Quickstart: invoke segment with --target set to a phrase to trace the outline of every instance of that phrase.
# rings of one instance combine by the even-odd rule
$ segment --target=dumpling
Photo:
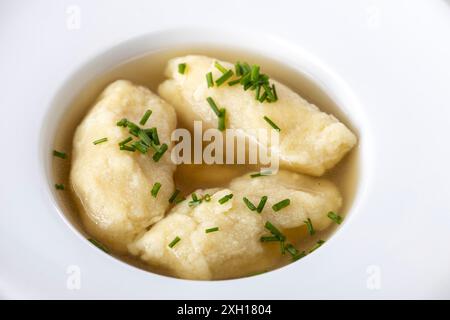
[[[100,96],[93,107],[76,130],[73,142],[72,165],[70,175],[71,185],[81,208],[81,218],[89,233],[108,247],[122,253],[127,252],[127,244],[134,240],[137,234],[162,218],[169,204],[168,200],[174,189],[173,174],[175,166],[170,159],[170,135],[176,126],[176,117],[173,107],[144,87],[135,85],[128,81],[119,80],[109,85]],[[137,124],[147,110],[152,110],[151,116],[141,128],[156,127],[160,143],[166,143],[169,147],[160,160],[156,163],[152,158],[152,151],[145,154],[120,150],[118,143],[131,136],[127,129],[116,125],[118,121],[125,118]],[[151,196],[150,190],[155,182],[159,182],[161,187],[156,197]],[[95,146],[92,142],[105,137],[109,140]]]
[[[192,127],[194,120],[202,120],[204,129],[217,128],[217,117],[207,102],[207,97],[212,97],[218,106],[226,109],[226,128],[243,129],[244,134],[254,142],[264,143],[255,136],[254,130],[262,128],[272,129],[264,119],[265,115],[281,128],[280,134],[279,155],[281,167],[312,175],[319,176],[337,164],[356,143],[356,137],[348,128],[333,116],[320,111],[315,105],[309,103],[292,90],[275,80],[270,81],[276,85],[278,101],[270,103],[261,103],[255,99],[255,92],[251,90],[244,91],[241,85],[230,86],[225,84],[208,88],[205,75],[211,71],[215,80],[223,74],[215,66],[216,59],[204,56],[191,55],[172,59],[168,63],[165,73],[168,79],[159,86],[158,91],[161,97],[165,99],[174,106],[179,117],[188,128]],[[181,62],[187,65],[185,74],[178,73],[178,66]],[[234,66],[227,62],[219,61],[223,66],[230,69]]]
[[[339,210],[342,200],[336,187],[330,182],[323,179],[309,178],[298,174],[281,171],[276,175],[251,179],[248,174],[233,180],[228,188],[222,189],[197,190],[195,193],[199,199],[206,194],[211,194],[211,201],[204,200],[199,204],[193,206],[190,198],[179,204],[162,220],[157,223],[134,243],[129,246],[131,253],[139,256],[150,265],[176,277],[191,279],[225,279],[245,276],[255,272],[274,268],[281,259],[279,251],[260,241],[261,236],[268,234],[264,224],[269,221],[282,231],[303,225],[309,217],[317,231],[325,228],[332,222],[327,217],[327,212]],[[256,205],[265,194],[269,198],[261,214],[250,210],[244,202],[242,197],[246,197]],[[273,212],[272,205],[287,198],[291,199],[291,205],[275,213]],[[218,200],[232,193],[233,197],[221,205]],[[172,247],[168,246],[177,236],[181,240]],[[218,231],[207,233],[207,229],[218,227]]]

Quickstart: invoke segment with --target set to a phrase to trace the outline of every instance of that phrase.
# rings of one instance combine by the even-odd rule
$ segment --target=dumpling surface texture
[[[127,251],[127,245],[144,229],[161,219],[169,205],[168,200],[174,189],[173,174],[175,168],[170,159],[170,134],[176,127],[176,117],[173,107],[144,87],[135,85],[128,81],[118,80],[108,86],[103,92],[77,129],[73,141],[72,165],[70,176],[71,184],[80,206],[82,220],[90,234],[110,248],[122,253]],[[137,124],[148,109],[153,112],[143,128],[157,127],[160,142],[168,144],[169,149],[157,163],[152,158],[153,151],[144,154],[119,150],[118,143],[131,136],[128,129],[117,126],[118,121],[125,118]],[[156,198],[151,196],[150,191],[155,182],[159,182],[162,186]],[[109,138],[107,142],[96,145],[92,142],[105,137]]]

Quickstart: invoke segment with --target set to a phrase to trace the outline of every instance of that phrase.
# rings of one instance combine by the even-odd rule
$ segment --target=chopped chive
[[[310,253],[314,251],[318,248],[324,243],[326,242],[323,240],[318,240],[314,246],[309,250],[309,254]]]
[[[226,109],[222,108],[220,110],[220,115],[218,119],[218,130],[223,131],[225,130],[226,124],[225,126],[226,118]]]
[[[219,78],[215,81],[215,84],[218,86],[222,85],[225,82],[234,75],[232,70],[229,70],[226,72]]]
[[[180,190],[176,189],[175,190],[169,199],[169,203],[173,203],[177,197],[180,192]]]
[[[209,233],[219,231],[219,227],[214,227],[212,228],[207,229],[206,228],[205,233]]]
[[[244,197],[243,196],[243,200],[244,202],[251,211],[255,211],[257,209],[256,207],[248,198]]]
[[[290,199],[285,199],[277,203],[272,206],[272,209],[276,212],[286,207],[290,204]]]
[[[142,125],[145,125],[147,121],[151,115],[152,114],[152,110],[148,109],[144,114],[141,119],[139,123]]]
[[[175,200],[175,204],[177,204],[181,202],[186,200],[186,198],[184,197],[180,197],[182,198],[179,198]]]
[[[296,261],[306,256],[306,252],[305,251],[301,251],[303,252],[300,252],[295,256],[292,257],[292,260],[295,261]]]
[[[303,222],[306,224],[308,231],[310,235],[314,235],[315,234],[315,230],[313,226],[310,218],[309,218]]]
[[[261,172],[250,174],[250,177],[253,178],[267,176],[269,176],[273,173],[270,171],[263,171],[265,172]]]
[[[55,188],[58,190],[64,190],[65,188],[63,184],[55,184]]]
[[[251,82],[247,82],[249,83],[245,84],[243,88],[244,90],[245,91],[252,87],[253,87],[253,83]]]
[[[181,63],[179,64],[178,65],[178,71],[180,74],[184,74],[186,70],[187,65],[185,64],[187,63]]]
[[[260,91],[261,87],[259,84],[256,89],[255,96],[256,100],[260,101],[259,100],[260,96]]]
[[[253,81],[257,81],[259,77],[259,73],[260,67],[256,65],[253,65],[251,69],[251,80]]]
[[[138,137],[142,140],[139,142],[143,142],[147,147],[150,147],[152,144],[151,138],[149,136],[144,130],[140,130],[138,133]]]
[[[275,100],[273,101],[277,101],[278,99],[277,93],[276,89],[275,84],[272,84],[272,89]]]
[[[268,84],[265,83],[262,85],[264,89],[267,94],[268,98],[270,98],[270,100],[274,100],[275,98],[275,97],[271,89]]]
[[[139,127],[139,126],[132,122],[127,120],[126,126],[129,128],[129,131],[132,135],[137,136],[138,136],[138,133],[142,130]]]
[[[266,100],[267,96],[267,92],[265,92],[259,97],[258,101],[261,103],[262,103]]]
[[[213,79],[212,72],[208,72],[206,75],[207,84],[208,88],[213,87],[214,85]]]
[[[285,255],[286,250],[285,241],[283,240],[281,240],[280,243],[281,254],[284,255]]]
[[[268,230],[281,241],[284,241],[286,238],[273,224],[268,221],[266,221],[265,226],[266,229]]]
[[[168,145],[164,143],[160,146],[160,147],[158,151],[156,152],[155,153],[152,158],[155,162],[158,162],[164,154],[168,149]]]
[[[228,84],[229,86],[233,86],[240,83],[240,79],[234,79],[236,80],[229,81]]]
[[[62,159],[66,159],[67,156],[66,153],[55,150],[53,150],[53,156],[58,157]]]
[[[116,123],[117,126],[126,127],[128,123],[128,120],[125,118],[122,119]]]
[[[222,198],[217,201],[221,204],[227,203],[226,202],[233,198],[233,194],[229,194],[222,197]]]
[[[95,239],[91,238],[89,238],[88,241],[90,242],[98,248],[106,253],[108,253],[109,255],[110,252],[106,246],[104,245],[99,241]]]
[[[269,123],[272,127],[273,128],[277,131],[280,132],[281,130],[271,119],[266,116],[264,116],[264,120]]]
[[[331,211],[329,212],[328,212],[327,216],[336,223],[339,224],[341,224],[343,219],[342,217]]]
[[[228,70],[224,67],[217,61],[215,61],[215,67],[223,73],[226,73]]]
[[[235,72],[237,76],[241,76],[243,72],[243,70],[239,62],[235,63]]]
[[[135,152],[136,148],[133,146],[124,145],[120,145],[120,150],[128,151],[133,152]]]
[[[103,143],[109,140],[107,139],[109,138],[105,137],[94,141],[93,144],[95,145]]]
[[[245,63],[241,64],[242,69],[243,67],[244,74],[246,74],[251,72],[251,68],[249,64],[247,62],[243,62]]]
[[[261,213],[265,205],[268,198],[267,196],[263,196],[260,201],[259,203],[256,211],[259,213]]]
[[[207,101],[214,112],[219,118],[220,116],[220,111],[212,97],[208,97],[207,100]]]
[[[132,141],[132,137],[129,137],[125,139],[118,143],[119,146],[121,146],[126,144],[131,141]]]
[[[156,198],[159,191],[161,187],[161,183],[157,182],[155,182],[151,190],[151,195]]]
[[[286,251],[292,255],[292,256],[296,256],[299,252],[292,244],[287,244],[285,247]]]
[[[203,201],[204,199],[207,203],[208,202],[211,200],[211,196],[209,194],[205,194],[203,197]]]
[[[180,237],[176,236],[169,244],[168,247],[171,248],[172,248],[181,240]]]
[[[192,201],[190,201],[188,205],[191,207],[194,207],[199,205],[200,203],[201,205],[202,200],[197,197],[196,193],[192,193],[191,198],[192,196]]]
[[[251,82],[251,75],[252,74],[249,73],[245,74],[245,75],[241,77],[240,81],[241,85],[245,86],[246,85],[250,82]]]
[[[261,242],[278,242],[281,240],[278,237],[274,236],[262,236],[260,239]]]
[[[139,140],[140,141],[135,141],[132,145],[133,147],[143,154],[146,154],[148,152],[148,148],[149,148],[143,141]]]
[[[155,127],[151,128],[151,135],[152,139],[156,145],[160,145],[160,142],[158,134],[157,129],[158,128]]]

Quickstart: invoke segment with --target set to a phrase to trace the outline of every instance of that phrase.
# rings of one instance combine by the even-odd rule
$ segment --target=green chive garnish
[[[315,230],[313,226],[310,218],[309,218],[303,222],[306,224],[308,231],[310,235],[314,235],[315,234]]]
[[[257,209],[255,205],[247,198],[245,197],[243,197],[243,200],[246,205],[251,211],[255,211]]]
[[[243,72],[243,70],[240,63],[238,62],[236,62],[235,65],[235,72],[237,76],[241,76]]]
[[[232,197],[233,199],[233,194],[229,194],[222,197],[222,198],[217,201],[221,204],[227,203],[225,202],[229,201]]]
[[[117,126],[126,127],[128,123],[128,120],[125,118],[122,119],[116,123]]]
[[[166,143],[162,144],[158,151],[152,157],[155,162],[158,162],[164,154],[168,149],[168,147]]]
[[[229,86],[233,86],[240,83],[240,79],[234,79],[236,80],[229,81],[228,84]]]
[[[219,78],[215,81],[215,84],[218,86],[222,85],[225,82],[234,75],[232,70],[229,70],[226,72]]]
[[[250,177],[253,178],[266,176],[270,176],[272,174],[271,171],[263,171],[265,172],[261,172],[250,174]]]
[[[155,182],[151,190],[151,195],[156,198],[157,195],[161,187],[161,183],[157,182]]]
[[[254,81],[258,81],[259,77],[259,73],[260,67],[256,65],[253,65],[251,69],[251,80]]]
[[[340,224],[342,223],[343,218],[335,213],[331,211],[326,215],[330,218],[330,219],[334,221],[335,223]]]
[[[178,64],[178,71],[180,74],[184,74],[186,70],[187,65],[185,64],[187,63],[180,63],[182,64]]]
[[[208,202],[211,200],[211,196],[209,194],[205,194],[203,197],[203,201],[204,199],[207,203]]]
[[[103,143],[109,140],[108,139],[107,137],[103,138],[102,138],[94,141],[93,144],[95,145]]]
[[[281,240],[276,236],[262,236],[260,239],[261,242],[277,242]]]
[[[218,119],[218,130],[223,131],[225,130],[226,126],[226,109],[222,108],[221,110],[220,108],[220,115]]]
[[[268,230],[281,241],[284,241],[286,238],[273,224],[268,221],[266,221],[265,226],[266,229]]]
[[[309,254],[310,253],[314,251],[318,248],[324,243],[326,242],[323,240],[318,240],[314,246],[309,250]]]
[[[214,112],[219,118],[220,116],[220,111],[212,97],[208,97],[207,100],[207,101]]]
[[[263,196],[260,201],[256,210],[259,213],[261,213],[265,205],[268,198],[267,196]]]
[[[173,203],[177,197],[180,192],[180,190],[176,189],[175,190],[169,199],[169,203]]]
[[[170,243],[168,246],[170,248],[172,248],[181,240],[180,237],[176,236]]]
[[[64,190],[65,188],[63,184],[55,184],[55,188],[58,190]]]
[[[227,71],[227,69],[221,65],[218,61],[215,61],[215,67],[223,73],[226,73]]]
[[[272,209],[276,212],[286,207],[290,204],[290,199],[285,199],[277,203],[272,206]]]
[[[285,247],[286,251],[292,256],[293,261],[300,260],[298,259],[305,257],[303,256],[307,256],[306,255],[305,251],[300,252],[299,250],[295,248],[292,244],[287,244]]]
[[[132,141],[132,137],[129,137],[125,139],[118,143],[119,146],[121,146],[126,144],[131,141]]]
[[[89,241],[98,248],[108,254],[110,253],[110,252],[106,246],[104,245],[99,241],[95,239],[91,238],[89,238],[88,241]]]
[[[214,227],[212,228],[207,229],[206,228],[205,233],[209,233],[219,231],[219,227]]]
[[[280,132],[281,130],[271,119],[266,116],[264,116],[264,120],[269,123],[269,125],[277,131]]]
[[[156,145],[160,145],[160,142],[158,134],[157,129],[158,128],[155,127],[151,128],[151,135],[152,139]]]
[[[128,151],[133,152],[135,152],[136,148],[132,146],[124,145],[120,145],[120,150]]]
[[[177,204],[181,202],[186,200],[186,198],[184,197],[180,197],[182,198],[179,198],[175,200],[175,204]]]
[[[208,72],[206,75],[207,84],[208,88],[213,87],[214,85],[213,79],[212,72]]]
[[[150,147],[152,145],[152,141],[148,134],[143,130],[141,130],[138,132],[138,136],[144,144],[148,147]]]
[[[145,125],[147,121],[152,113],[152,111],[150,110],[146,110],[146,111],[141,119],[139,123],[142,125]]]
[[[62,159],[66,159],[67,155],[63,152],[57,151],[58,150],[53,150],[53,156],[58,157]]]
[[[148,151],[148,147],[145,143],[140,140],[139,141],[135,141],[132,145],[133,147],[143,154],[146,154]]]
[[[191,198],[192,196],[192,201],[190,201],[188,205],[191,207],[194,207],[199,205],[200,203],[201,205],[202,200],[197,197],[196,193],[192,193]]]
[[[274,97],[275,98],[274,101],[277,101],[278,99],[277,93],[276,90],[275,84],[272,84],[272,89]]]

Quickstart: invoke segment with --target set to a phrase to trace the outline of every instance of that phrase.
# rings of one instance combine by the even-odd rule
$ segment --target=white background
[[[346,0],[342,1],[241,1],[10,1],[0,0],[0,173],[0,297],[5,298],[403,298],[450,298],[450,171],[450,6],[448,1],[391,1]],[[369,195],[352,225],[352,231],[339,234],[339,239],[304,262],[261,276],[235,281],[207,283],[166,279],[139,271],[117,262],[80,241],[48,206],[39,175],[37,143],[43,115],[59,84],[80,64],[99,51],[137,35],[179,26],[224,27],[231,29],[257,29],[262,35],[270,33],[297,44],[324,61],[347,82],[362,104],[372,130],[373,177]],[[72,264],[81,267],[81,290],[67,290],[67,267]],[[71,4],[81,9],[80,29],[68,30],[66,10]],[[380,271],[380,287],[376,288],[366,285],[373,269]]]

